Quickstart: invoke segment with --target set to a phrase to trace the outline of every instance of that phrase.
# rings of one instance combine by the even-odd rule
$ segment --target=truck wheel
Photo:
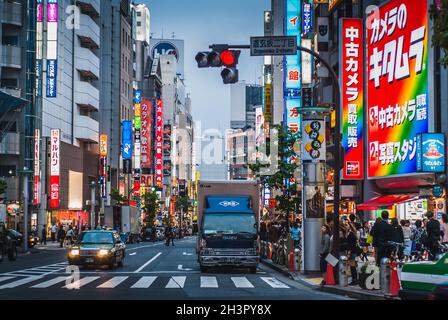
[[[257,267],[250,267],[249,269],[251,274],[256,274],[257,272]]]
[[[18,253],[17,252],[17,248],[18,247],[14,246],[8,251],[8,259],[11,261],[15,261],[17,258]]]
[[[207,273],[209,269],[209,268],[204,266],[200,266],[200,269],[201,273]]]

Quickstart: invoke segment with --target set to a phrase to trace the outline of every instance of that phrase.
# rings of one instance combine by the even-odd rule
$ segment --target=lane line
[[[134,273],[138,273],[144,269],[146,267],[155,260],[163,253],[161,252],[160,251],[157,255],[152,258],[138,269],[135,271],[134,272]]]
[[[116,287],[130,277],[126,276],[115,276],[117,277],[113,277],[113,278],[97,287],[98,288],[103,288],[107,289],[114,288]]]
[[[81,279],[62,287],[62,288],[69,289],[78,289],[100,278],[101,277],[85,277]]]
[[[5,277],[0,277],[0,282],[2,282],[10,280],[16,278],[13,276],[7,276]]]
[[[231,279],[236,287],[237,288],[254,288],[254,285],[245,277],[231,277]]]
[[[46,281],[31,287],[31,288],[42,289],[48,288],[61,282],[63,282],[72,277],[70,277],[64,276],[66,277],[60,276],[62,277],[57,277],[53,279]]]
[[[185,276],[181,276],[177,277],[171,277],[168,283],[165,288],[183,288],[185,284],[186,278]]]
[[[29,277],[19,280],[0,286],[0,290],[4,289],[8,289],[15,288],[22,285],[44,278],[41,276],[32,276],[30,277]]]
[[[291,288],[285,284],[281,282],[277,279],[272,277],[261,277],[261,279],[273,288]]]
[[[201,277],[200,282],[200,287],[203,288],[218,288],[218,283],[216,277]]]
[[[156,276],[145,276],[141,278],[130,288],[137,289],[145,289],[149,288],[158,277]]]

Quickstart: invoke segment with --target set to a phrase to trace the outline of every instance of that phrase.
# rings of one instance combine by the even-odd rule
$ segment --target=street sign
[[[251,37],[251,56],[256,56],[293,55],[297,55],[297,37],[291,36],[268,36],[264,37]]]

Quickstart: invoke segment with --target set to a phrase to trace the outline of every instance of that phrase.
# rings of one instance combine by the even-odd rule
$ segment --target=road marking
[[[0,277],[0,282],[2,282],[10,280],[16,278],[12,276],[8,276],[6,277]]]
[[[130,253],[129,256],[134,256],[138,253],[134,252],[136,253]]]
[[[86,285],[100,278],[101,277],[85,277],[81,279],[62,287],[62,288],[71,289],[78,289],[85,285]]]
[[[231,279],[237,288],[254,288],[253,284],[245,277],[231,277]]]
[[[192,269],[186,268],[184,270],[183,265],[178,265],[178,270],[183,271],[192,271]]]
[[[267,277],[261,277],[261,279],[273,288],[290,288],[290,287],[276,279],[277,278]]]
[[[131,288],[135,288],[140,289],[144,288],[145,289],[150,287],[157,278],[157,276],[144,276],[135,283]]]
[[[194,254],[191,253],[183,252],[183,255],[186,256],[191,256]]]
[[[135,271],[133,272],[135,273],[139,273],[141,271],[151,263],[159,257],[162,253],[163,252],[159,252],[158,254],[151,259],[138,269]]]
[[[68,262],[63,262],[59,263],[48,265],[38,267],[19,270],[9,272],[4,275],[12,275],[12,274],[21,276],[26,275],[32,276],[37,275],[41,275],[43,276],[52,274],[65,268],[68,264]],[[49,271],[47,272],[42,269],[50,269],[53,271]]]
[[[218,283],[216,277],[201,277],[201,281],[200,287],[203,288],[218,288]]]
[[[3,289],[9,289],[14,288],[28,283],[44,278],[41,276],[33,276],[26,278],[9,283],[2,286],[0,286],[0,290]]]
[[[171,277],[171,278],[165,288],[183,288],[185,284],[186,278],[185,276],[181,276],[177,277]]]
[[[114,288],[123,282],[130,277],[126,276],[118,276],[113,278],[99,286],[96,288]]]
[[[51,280],[47,281],[41,283],[31,287],[31,288],[35,288],[42,289],[48,288],[52,286],[61,282],[63,282],[70,278],[71,277],[64,276],[66,277],[61,276]]]

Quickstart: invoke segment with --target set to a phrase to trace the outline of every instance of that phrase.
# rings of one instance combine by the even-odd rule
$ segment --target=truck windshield
[[[218,214],[204,214],[204,220],[203,229],[205,235],[222,234],[247,234],[256,235],[256,223],[254,214],[247,214],[225,213],[220,213]]]

